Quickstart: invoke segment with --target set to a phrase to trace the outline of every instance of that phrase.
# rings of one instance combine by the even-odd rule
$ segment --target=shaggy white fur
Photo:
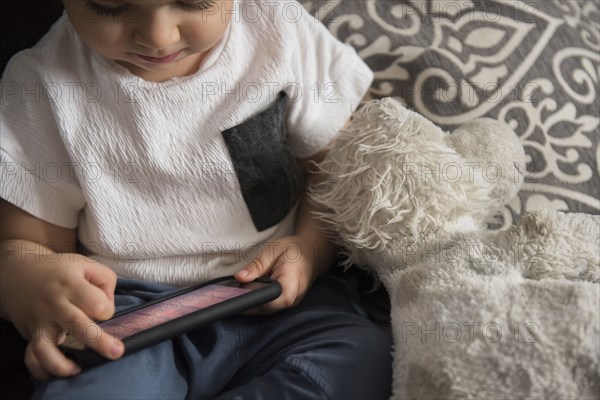
[[[335,150],[320,166],[330,178],[314,191],[320,203],[327,205],[327,211],[318,215],[337,227],[339,243],[350,244],[348,263],[364,264],[361,249],[365,248],[382,251],[394,241],[412,239],[431,234],[442,227],[449,231],[473,231],[481,227],[491,208],[502,205],[515,194],[522,181],[521,169],[525,164],[525,155],[522,147],[507,127],[492,120],[480,120],[477,126],[468,126],[451,136],[418,114],[406,109],[396,100],[389,98],[367,104],[354,114],[351,126],[338,138]],[[471,146],[479,148],[479,153],[470,151]],[[505,146],[491,146],[503,142]]]
[[[600,322],[598,316],[600,297],[600,217],[547,211],[524,215],[513,227],[501,232],[485,232],[484,222],[489,213],[512,198],[519,190],[525,165],[524,151],[517,137],[506,125],[487,119],[469,122],[448,135],[423,117],[405,108],[396,100],[390,98],[371,102],[356,112],[350,126],[339,138],[321,167],[328,176],[324,182],[312,188],[312,199],[325,210],[319,214],[330,226],[332,237],[348,251],[347,265],[358,264],[374,270],[390,294],[394,353],[394,398],[598,398],[600,394]]]

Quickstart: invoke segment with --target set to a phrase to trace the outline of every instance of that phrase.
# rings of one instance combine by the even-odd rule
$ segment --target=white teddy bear
[[[356,264],[374,270],[390,295],[392,330],[394,337],[394,398],[598,398],[600,394],[600,324],[598,312],[600,297],[600,216],[543,211],[524,215],[513,227],[495,233],[486,229],[486,218],[516,195],[521,186],[525,167],[525,153],[517,137],[505,124],[489,119],[480,119],[465,124],[448,134],[420,115],[407,109],[393,98],[371,101],[354,114],[351,124],[340,136],[321,167],[328,179],[312,188],[312,198],[324,211],[319,215],[329,224],[333,238],[347,251],[346,265]]]

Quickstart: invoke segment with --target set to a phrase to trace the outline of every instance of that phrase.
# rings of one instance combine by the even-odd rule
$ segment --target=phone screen
[[[153,327],[186,315],[215,304],[241,295],[257,288],[257,285],[248,284],[243,287],[238,287],[215,284],[211,284],[186,293],[113,318],[98,324],[102,329],[107,331],[114,336],[121,340]]]

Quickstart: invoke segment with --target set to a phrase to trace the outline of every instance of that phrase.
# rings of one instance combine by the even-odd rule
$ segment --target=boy
[[[3,77],[2,134],[3,181],[0,191],[3,224],[0,317],[11,321],[29,343],[24,360],[38,383],[34,397],[65,397],[274,398],[376,398],[389,396],[390,374],[389,339],[364,319],[344,287],[328,279],[317,279],[332,263],[336,252],[311,217],[297,160],[306,168],[309,160],[319,160],[370,84],[373,75],[349,47],[338,43],[295,2],[184,0],[74,0],[65,2],[66,13],[37,45],[12,59]],[[282,283],[282,296],[261,309],[270,316],[238,316],[83,373],[56,349],[67,331],[103,355],[117,360],[123,352],[120,342],[105,332],[90,338],[83,329],[121,309],[149,299],[174,285],[182,286],[234,273],[241,282],[268,275]],[[90,259],[74,253],[76,238],[85,247]],[[41,88],[32,99],[30,88]]]

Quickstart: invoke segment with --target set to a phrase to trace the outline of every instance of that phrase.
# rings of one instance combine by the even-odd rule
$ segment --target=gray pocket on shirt
[[[279,223],[291,210],[301,194],[303,189],[304,176],[300,167],[285,142],[287,135],[285,112],[287,99],[284,93],[280,93],[274,104],[240,124],[222,132],[223,137],[231,158],[241,189],[243,197],[257,231],[262,231]]]

